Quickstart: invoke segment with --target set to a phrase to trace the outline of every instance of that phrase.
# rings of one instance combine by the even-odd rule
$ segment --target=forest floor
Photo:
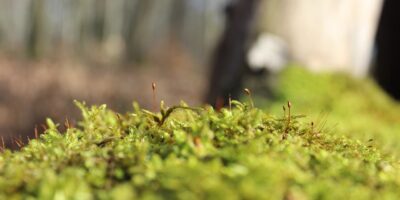
[[[88,105],[75,100],[76,106],[80,108],[83,117],[75,127],[65,122],[67,129],[61,132],[57,122],[46,119],[47,130],[17,151],[3,150],[0,157],[0,199],[188,199],[400,199],[399,131],[399,105],[385,96],[370,80],[354,80],[344,75],[314,75],[300,68],[290,68],[282,73],[275,95],[275,99],[269,102],[264,98],[258,100],[247,97],[241,102],[233,100],[230,107],[217,110],[209,106],[201,107],[189,107],[182,102],[179,106],[169,107],[161,105],[160,112],[151,112],[134,103],[133,110],[117,113],[108,109],[106,105]],[[329,111],[329,120],[314,115],[322,110]],[[340,123],[340,128],[331,128],[332,123]],[[286,102],[289,97],[293,103]]]

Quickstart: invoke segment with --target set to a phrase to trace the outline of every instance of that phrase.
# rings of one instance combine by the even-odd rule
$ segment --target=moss
[[[185,199],[336,199],[340,198],[365,199],[381,199],[399,197],[400,177],[398,161],[381,154],[379,149],[372,145],[315,129],[307,120],[292,114],[289,121],[288,115],[281,118],[275,117],[260,109],[234,101],[232,109],[214,110],[210,107],[198,108],[188,108],[185,104],[169,109],[164,107],[160,113],[151,113],[140,108],[137,104],[133,104],[133,111],[123,114],[116,113],[103,106],[88,107],[82,103],[76,103],[82,111],[83,117],[76,128],[70,127],[62,133],[58,130],[59,125],[47,119],[47,130],[37,139],[33,140],[19,151],[6,150],[0,156],[0,199]]]
[[[385,94],[376,84],[372,79],[363,79],[355,80],[344,74],[314,74],[307,71],[303,68],[295,66],[291,66],[288,70],[284,71],[280,76],[275,92],[277,98],[267,102],[263,99],[257,101],[257,105],[264,107],[267,111],[277,115],[282,115],[282,104],[289,99],[295,103],[294,111],[298,113],[306,114],[309,121],[314,121],[317,128],[324,127],[329,134],[340,135],[344,135],[353,139],[359,140],[377,145],[386,154],[391,154],[400,157],[400,105]]]

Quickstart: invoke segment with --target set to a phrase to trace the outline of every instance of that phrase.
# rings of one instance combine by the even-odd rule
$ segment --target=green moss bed
[[[362,79],[356,80],[343,74],[314,74],[307,71],[302,67],[292,66],[281,74],[277,85],[275,88],[275,98],[267,100],[262,98],[258,98],[257,105],[263,108],[267,112],[278,116],[282,116],[282,106],[287,100],[291,100],[295,105],[293,109],[295,113],[299,113],[307,115],[306,119],[317,124],[318,127],[324,129],[327,134],[344,135],[350,138],[360,140],[364,142],[369,141],[378,146],[382,153],[398,157],[400,156],[400,104],[390,98],[370,79]]]
[[[263,109],[253,107],[251,103],[232,102],[231,107],[217,111],[210,107],[194,108],[183,103],[177,107],[163,108],[157,114],[147,111],[134,104],[132,110],[124,114],[117,113],[104,106],[87,106],[83,103],[76,102],[82,113],[82,120],[74,127],[66,122],[67,131],[59,132],[60,126],[51,120],[47,119],[47,130],[36,139],[32,140],[19,151],[4,150],[0,155],[0,199],[191,199],[290,199],[400,199],[400,164],[396,155],[395,138],[400,138],[391,128],[391,120],[397,120],[398,113],[391,111],[397,106],[372,87],[375,95],[359,104],[357,98],[370,92],[370,88],[354,89],[360,93],[339,93],[326,97],[324,82],[328,85],[331,79],[341,82],[337,89],[341,92],[343,81],[335,76],[316,77],[300,70],[291,70],[283,73],[283,80],[312,77],[297,83],[279,86],[278,100],[264,103]],[[349,123],[346,127],[333,129],[312,115],[324,108],[332,108],[331,119]],[[318,85],[322,89],[312,89],[313,93],[299,93],[299,88],[313,87],[311,81],[321,81]],[[297,96],[291,98],[293,105],[289,108],[285,99],[291,94],[308,95],[307,97]],[[355,112],[362,117],[353,120],[351,114]],[[381,103],[377,108],[371,107],[375,101]],[[345,83],[358,82],[344,78]],[[382,149],[388,141],[390,148]],[[296,115],[309,112],[310,116]],[[353,89],[345,85],[346,91]],[[382,136],[375,139],[379,132]],[[286,110],[284,115],[282,105]]]

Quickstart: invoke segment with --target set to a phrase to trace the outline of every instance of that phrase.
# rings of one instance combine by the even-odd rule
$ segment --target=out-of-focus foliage
[[[400,196],[400,172],[398,161],[383,155],[372,145],[340,136],[329,134],[310,125],[310,122],[292,114],[281,118],[273,117],[264,111],[242,103],[234,101],[231,109],[214,110],[210,107],[200,108],[190,108],[185,105],[169,108],[162,108],[160,113],[152,113],[141,109],[134,103],[133,111],[125,114],[116,113],[103,106],[93,106],[89,108],[81,103],[76,103],[82,111],[83,117],[76,129],[68,123],[64,124],[69,127],[63,134],[58,131],[58,125],[48,118],[46,132],[19,151],[13,152],[6,150],[0,156],[0,199],[131,199],[135,198],[148,199],[338,199],[393,199]]]
[[[389,152],[394,153],[399,157],[400,147],[400,105],[391,99],[377,86],[375,82],[369,79],[356,80],[344,74],[314,74],[296,66],[292,66],[281,74],[275,92],[277,98],[272,101],[266,102],[264,98],[260,101],[257,101],[258,105],[263,106],[273,113],[282,115],[282,104],[289,99],[297,105],[294,108],[296,113],[306,114],[309,120],[315,122],[317,127],[325,127],[330,134],[343,135],[366,142],[370,139],[370,143],[378,145],[385,153]]]

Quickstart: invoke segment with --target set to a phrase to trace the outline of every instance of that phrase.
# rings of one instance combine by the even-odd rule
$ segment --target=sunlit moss
[[[165,108],[159,113],[151,113],[134,104],[133,111],[125,114],[116,113],[103,106],[88,107],[82,103],[76,102],[84,115],[77,128],[70,127],[64,132],[58,132],[58,124],[48,119],[47,124],[48,130],[38,138],[33,140],[19,151],[12,152],[7,150],[0,155],[0,199],[130,199],[134,198],[165,199],[335,199],[393,198],[400,195],[400,173],[397,161],[382,155],[378,149],[370,144],[326,133],[323,129],[315,129],[308,120],[292,112],[291,116],[274,117],[264,111],[234,100],[232,109],[224,109],[217,111],[210,107],[198,108],[189,108],[184,104],[177,107]]]
[[[386,153],[393,154],[400,157],[400,105],[386,95],[376,84],[373,80],[367,79],[356,80],[344,74],[314,74],[307,71],[303,68],[295,66],[291,66],[288,70],[284,71],[279,77],[279,81],[278,85],[275,89],[275,96],[278,98],[266,100],[265,98],[258,99],[257,105],[276,115],[282,115],[282,106],[288,99],[295,103],[294,110],[295,112],[307,115],[307,120],[315,122],[317,128],[324,127],[329,134],[343,135],[376,145]]]

